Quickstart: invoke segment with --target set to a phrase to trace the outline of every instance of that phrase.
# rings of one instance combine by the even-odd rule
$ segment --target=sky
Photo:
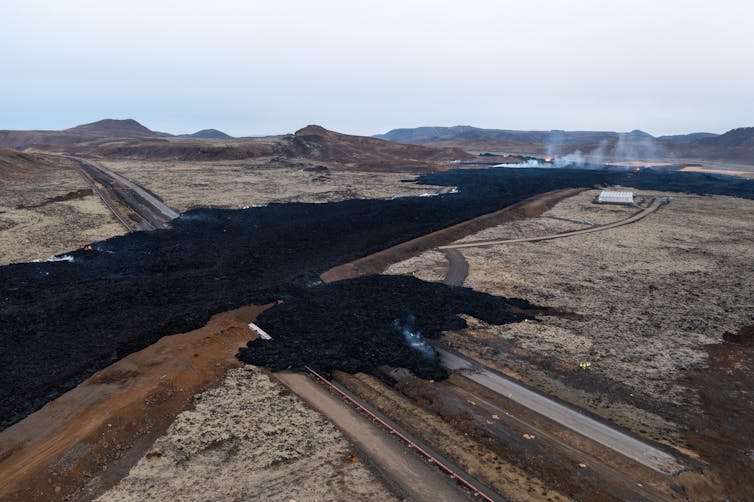
[[[0,8],[0,129],[61,129],[106,118],[133,118],[154,130],[181,134],[212,127],[237,136],[289,133],[312,123],[345,133],[371,135],[401,127],[467,125],[489,128],[540,130],[644,130],[656,135],[701,131],[720,132],[754,123],[754,3],[737,0],[632,0],[469,0],[448,2],[441,0],[301,0],[128,0],[2,0]]]

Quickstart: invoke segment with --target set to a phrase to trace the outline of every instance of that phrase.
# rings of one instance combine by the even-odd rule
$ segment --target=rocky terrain
[[[328,204],[280,204],[237,211],[223,210],[192,210],[173,222],[172,229],[149,233],[137,232],[92,245],[92,249],[70,252],[70,262],[19,264],[0,268],[3,304],[0,309],[2,358],[7,358],[1,368],[3,386],[0,406],[5,424],[11,423],[116,358],[144,347],[162,336],[199,327],[214,313],[278,297],[290,284],[307,285],[326,269],[421,235],[496,210],[546,190],[621,181],[630,186],[659,187],[754,196],[750,181],[723,178],[716,180],[698,173],[662,173],[625,171],[497,170],[437,173],[423,178],[427,182],[460,187],[460,192],[433,197],[407,197],[390,200],[353,200]],[[168,298],[159,305],[144,305],[145,298]],[[26,368],[24,376],[13,370],[22,359]],[[61,365],[57,371],[49,372],[51,362]],[[56,318],[54,326],[46,321],[50,317]]]
[[[182,212],[193,208],[206,207],[234,209],[272,203],[297,202],[335,202],[352,199],[388,199],[395,197],[438,193],[443,187],[415,183],[416,176],[409,173],[389,172],[379,173],[329,168],[321,164],[303,162],[299,165],[270,165],[265,160],[250,160],[204,162],[148,161],[102,161],[101,164],[122,175],[161,195],[167,204]]]
[[[282,386],[252,365],[229,371],[221,385],[195,396],[192,408],[178,415],[166,434],[157,440],[123,480],[96,500],[106,502],[176,499],[187,501],[226,500],[398,500],[363,464],[364,460],[335,427]]]
[[[557,456],[520,426],[492,428],[499,437],[479,433],[495,420],[468,407],[470,386],[441,368],[427,339],[439,339],[506,374],[680,452],[705,480],[679,481],[688,494],[736,492],[735,475],[745,473],[750,446],[724,431],[746,428],[747,409],[731,407],[718,394],[736,398],[738,385],[750,378],[744,356],[752,314],[745,297],[751,270],[752,181],[706,173],[638,169],[448,169],[454,160],[479,161],[462,151],[342,135],[312,125],[287,136],[253,139],[177,138],[150,131],[134,121],[105,121],[54,133],[29,133],[13,147],[26,151],[0,150],[0,176],[4,181],[0,223],[0,242],[11,262],[67,252],[64,261],[17,264],[0,267],[0,407],[3,427],[14,423],[114,362],[140,356],[170,335],[203,327],[212,315],[245,305],[273,303],[257,322],[276,334],[273,341],[253,341],[238,354],[242,360],[276,370],[312,366],[369,395],[420,434],[427,432],[416,416],[444,435],[440,449],[514,500],[527,500],[526,490],[557,498],[564,494],[610,493],[591,473]],[[220,386],[201,395],[104,501],[178,493],[189,500],[198,485],[222,497],[283,495],[316,499],[334,488],[353,497],[384,498],[392,496],[361,464],[358,452],[325,425],[300,435],[302,423],[326,423],[256,368],[232,371]],[[634,225],[569,239],[461,251],[471,266],[465,289],[438,284],[448,270],[445,256],[433,250],[392,267],[389,273],[415,277],[377,276],[320,285],[321,272],[551,190],[591,189],[530,220],[523,210],[464,240],[542,235],[604,224],[630,215],[636,208],[591,205],[596,188],[613,185],[639,191],[642,197],[668,196],[672,203]],[[108,238],[122,232],[62,153],[81,155],[141,184],[184,213],[167,229]],[[142,402],[179,407],[156,420],[149,412],[141,418],[145,437],[153,438],[193,392],[175,381],[173,387]],[[140,372],[106,376],[106,369],[93,384],[133,386],[142,380]],[[211,359],[175,344],[176,358],[185,369]],[[95,492],[117,480],[131,459],[106,476],[109,459],[93,469],[110,481],[90,486]],[[405,367],[428,380],[385,377],[385,365]],[[265,423],[259,416],[276,416],[278,401],[297,411],[285,420]],[[229,467],[253,469],[246,482],[234,484]],[[246,343],[246,321],[233,322],[233,339]],[[396,386],[387,392],[372,376],[339,373],[364,371]],[[716,136],[662,139],[686,145]],[[46,493],[58,493],[53,477],[39,480]],[[213,376],[224,372],[232,355],[224,352]],[[313,450],[321,461],[311,467],[302,460]],[[494,461],[485,467],[466,448]],[[537,458],[515,457],[512,444]],[[129,428],[118,422],[111,430],[126,434]],[[736,373],[725,372],[726,361],[735,361]],[[88,467],[77,473],[86,480],[93,471]],[[11,144],[22,136],[0,135]],[[644,132],[629,137],[645,143]]]
[[[708,478],[714,484],[733,475],[723,466],[729,465],[741,475],[747,470],[745,459],[751,446],[746,442],[730,446],[739,434],[729,427],[747,413],[745,403],[722,405],[713,389],[744,389],[752,374],[747,364],[735,363],[736,372],[720,379],[720,365],[730,358],[738,360],[746,350],[735,334],[754,319],[754,312],[746,298],[754,273],[750,236],[753,230],[754,206],[750,200],[728,197],[705,197],[684,193],[640,191],[641,197],[669,197],[670,203],[655,214],[635,224],[602,232],[548,241],[461,249],[470,267],[465,286],[497,295],[518,294],[534,302],[574,312],[578,318],[538,316],[536,321],[495,326],[468,316],[468,329],[447,334],[443,340],[460,350],[540,390],[588,410],[618,424],[708,463]],[[636,211],[634,207],[594,205],[595,190],[565,200],[539,217],[508,223],[483,231],[462,241],[515,238],[556,233],[616,221]],[[430,281],[441,281],[447,264],[442,253],[430,252],[395,265],[388,272],[408,274]],[[589,362],[588,370],[578,367],[581,362]],[[713,447],[718,440],[727,446]],[[726,490],[737,491],[730,483]]]
[[[0,264],[38,260],[47,260],[50,256],[75,249],[94,241],[102,240],[123,233],[122,228],[67,159],[52,157],[45,157],[0,149],[0,253]]]
[[[81,155],[95,158],[200,161],[263,159],[269,164],[298,162],[304,160],[356,171],[423,172],[450,168],[454,160],[468,160],[474,157],[458,148],[434,148],[417,145],[404,145],[372,138],[335,133],[318,126],[308,126],[292,134],[259,138],[231,138],[218,131],[200,131],[194,134],[178,137],[152,131],[132,119],[124,120],[108,119],[60,131],[0,131],[0,147]]]

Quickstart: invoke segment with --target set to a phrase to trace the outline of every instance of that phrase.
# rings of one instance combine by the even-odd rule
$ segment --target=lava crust
[[[190,211],[172,223],[172,228],[150,232],[137,232],[94,244],[92,250],[79,250],[69,253],[73,261],[17,264],[0,267],[0,428],[12,424],[113,361],[141,349],[165,336],[202,327],[212,314],[275,299],[330,268],[439,229],[502,208],[539,193],[562,188],[616,185],[645,189],[731,195],[754,199],[754,181],[707,174],[551,169],[490,169],[436,173],[423,176],[420,181],[434,185],[459,186],[460,193],[429,197],[406,197],[393,200],[354,200],[325,204],[277,204],[237,211],[202,209]],[[389,302],[389,295],[376,295],[375,300]],[[376,301],[372,310],[388,308]]]
[[[336,369],[354,373],[358,371],[371,372],[380,365],[408,368],[420,377],[438,379],[448,377],[434,350],[425,339],[437,339],[444,330],[466,328],[466,322],[457,315],[464,312],[491,324],[518,322],[533,317],[508,310],[512,305],[518,312],[537,308],[524,300],[502,298],[464,288],[422,281],[408,276],[380,275],[342,281],[295,291],[285,296],[283,302],[264,312],[256,322],[272,336],[271,340],[256,339],[249,342],[247,348],[240,350],[238,357],[245,362],[278,370],[288,369],[301,370],[308,366],[325,373]]]

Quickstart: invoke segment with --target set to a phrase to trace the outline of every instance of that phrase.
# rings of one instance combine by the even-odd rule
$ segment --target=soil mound
[[[27,180],[31,177],[42,175],[47,171],[52,168],[51,164],[46,160],[33,155],[23,153],[13,150],[4,148],[0,148],[0,181],[5,182]]]

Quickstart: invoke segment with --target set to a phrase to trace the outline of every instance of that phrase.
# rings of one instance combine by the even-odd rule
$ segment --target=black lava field
[[[307,306],[302,289],[325,270],[426,233],[509,205],[539,193],[560,188],[619,185],[645,189],[754,197],[754,181],[698,173],[624,172],[593,170],[542,169],[493,169],[485,170],[458,170],[421,176],[423,183],[458,187],[461,192],[434,197],[407,197],[390,200],[354,200],[324,204],[287,203],[243,210],[193,209],[173,222],[172,229],[128,234],[94,244],[92,251],[79,250],[69,253],[73,261],[16,264],[0,267],[0,428],[10,425],[115,360],[143,348],[164,336],[204,326],[211,315],[244,305],[295,295],[298,309],[284,309],[292,326],[303,326],[308,318],[324,332],[330,323],[345,340],[342,352],[327,350],[321,363],[289,353],[277,342],[261,352],[267,357],[243,356],[274,368],[310,363],[321,368],[365,369],[378,364],[403,364],[421,375],[437,374],[438,368],[426,367],[426,359],[377,351],[375,356],[345,350],[351,343],[372,347],[365,338],[387,335],[389,326],[374,330],[348,329],[349,307],[335,308],[333,298],[340,294],[346,307],[356,294],[370,299],[369,310],[380,313],[376,320],[406,320],[413,314],[419,329],[431,335],[453,316],[448,312],[477,312],[481,317],[502,322],[488,298],[467,292],[452,292],[416,281],[364,280],[325,290],[327,298]],[[371,288],[399,288],[405,311],[401,316],[389,291],[375,292]],[[296,337],[276,330],[276,334],[290,341]],[[290,343],[290,352],[309,346]],[[431,324],[426,317],[436,317],[439,324]],[[396,348],[393,340],[384,347]]]
[[[337,369],[349,372],[370,371],[380,365],[409,368],[423,378],[441,379],[447,376],[428,340],[439,338],[441,331],[465,328],[467,323],[457,314],[465,313],[492,324],[519,322],[531,316],[510,312],[509,306],[529,310],[537,308],[522,299],[508,299],[474,291],[468,288],[447,286],[441,283],[430,283],[409,276],[376,275],[291,291],[282,298],[284,302],[264,312],[255,322],[272,336],[271,340],[255,339],[239,352],[239,358],[248,363],[270,367],[273,371],[286,369],[301,370],[307,366],[324,373]]]

